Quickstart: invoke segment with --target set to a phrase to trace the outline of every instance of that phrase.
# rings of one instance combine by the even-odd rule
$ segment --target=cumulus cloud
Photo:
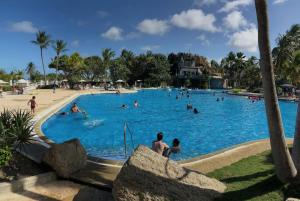
[[[239,28],[244,26],[247,25],[247,21],[240,11],[234,11],[230,13],[224,18],[223,17],[223,22],[225,27],[232,30],[238,30]]]
[[[123,38],[122,34],[123,30],[121,28],[113,26],[114,27],[110,27],[106,32],[102,33],[102,37],[112,40],[116,41],[123,40]]]
[[[36,33],[38,30],[39,29],[35,27],[32,22],[28,21],[19,21],[21,22],[17,22],[10,24],[9,30],[15,32],[32,33]]]
[[[218,31],[218,29],[214,24],[214,23],[216,19],[214,15],[212,14],[207,14],[207,15],[200,9],[189,9],[191,10],[182,11],[181,13],[173,15],[171,19],[171,23],[176,26],[192,30],[201,30],[205,31],[214,32]]]
[[[71,42],[71,46],[77,48],[75,47],[79,47],[79,40],[75,40]]]
[[[252,52],[257,52],[258,48],[258,31],[256,27],[252,26],[253,27],[240,31],[236,32],[230,37],[229,41],[229,45],[230,45],[233,47],[239,49],[237,50]]]
[[[169,26],[167,21],[163,20],[151,19],[146,19],[144,20],[138,24],[137,29],[142,32],[147,34],[154,35],[163,35],[169,30]]]
[[[201,6],[206,5],[210,5],[216,3],[216,0],[194,0],[194,5],[201,7]]]
[[[274,4],[282,4],[288,1],[286,0],[274,0],[273,3]]]
[[[204,34],[202,34],[197,37],[196,38],[200,40],[202,45],[206,45],[206,46],[210,45],[210,42],[209,41]]]
[[[253,0],[232,0],[227,2],[226,2],[224,6],[218,11],[221,12],[229,12],[233,10],[235,10],[242,6],[247,6],[251,4],[252,4]]]
[[[146,51],[151,51],[159,49],[161,47],[158,45],[148,45],[141,47],[141,50]]]

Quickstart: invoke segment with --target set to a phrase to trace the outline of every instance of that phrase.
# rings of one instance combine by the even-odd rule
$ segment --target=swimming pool
[[[210,91],[200,90],[190,91],[190,98],[185,94],[181,97],[180,91],[175,88],[170,91],[166,90],[142,90],[137,93],[116,95],[117,94],[81,95],[72,102],[76,102],[80,108],[87,112],[87,117],[81,114],[70,114],[65,116],[57,115],[52,116],[42,124],[42,132],[49,138],[58,143],[62,142],[74,137],[79,138],[89,154],[96,157],[118,160],[124,160],[125,156],[124,149],[124,123],[127,122],[128,126],[126,138],[127,150],[129,155],[138,144],[143,144],[150,147],[152,142],[156,137],[156,133],[160,131],[164,132],[164,141],[170,145],[174,138],[178,138],[181,142],[182,151],[178,154],[175,154],[171,157],[176,160],[188,159],[209,153],[235,145],[246,142],[261,139],[268,137],[268,131],[263,100],[253,103],[245,97],[227,95],[221,91]],[[284,125],[287,137],[293,137],[295,122],[297,104],[289,102],[280,102]],[[199,114],[195,114],[185,108],[188,103],[190,103],[199,110]],[[70,103],[58,112],[69,111],[72,103]],[[138,108],[134,108],[133,104],[136,99],[140,105]],[[121,109],[122,104],[128,105],[128,109]],[[176,99],[176,94],[182,98]],[[224,101],[221,101],[221,97],[224,97]],[[215,100],[220,97],[220,101]]]

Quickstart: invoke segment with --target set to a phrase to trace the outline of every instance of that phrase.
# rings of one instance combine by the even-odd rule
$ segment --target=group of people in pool
[[[173,139],[172,146],[170,147],[165,143],[163,141],[163,134],[164,133],[160,132],[157,134],[157,138],[156,140],[152,142],[152,150],[165,157],[169,158],[171,154],[178,153],[179,153],[181,149],[180,146],[180,142],[177,138]]]
[[[134,107],[137,108],[139,107],[139,104],[137,100],[135,100],[133,104]],[[127,109],[128,107],[128,105],[124,104],[122,104],[121,108],[123,109]]]

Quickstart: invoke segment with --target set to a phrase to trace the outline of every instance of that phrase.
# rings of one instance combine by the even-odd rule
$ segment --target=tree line
[[[58,40],[52,41],[50,36],[45,32],[39,31],[36,35],[36,39],[31,42],[39,47],[43,70],[43,74],[36,70],[36,66],[31,61],[27,66],[25,71],[29,76],[31,81],[46,80],[58,80],[67,79],[71,86],[75,83],[83,79],[89,81],[110,81],[123,80],[132,85],[137,80],[142,80],[148,86],[159,86],[163,83],[170,85],[176,85],[177,74],[179,73],[179,64],[181,60],[191,59],[195,61],[195,65],[200,67],[203,77],[214,75],[219,75],[228,80],[229,86],[240,88],[245,88],[250,91],[254,91],[262,87],[259,60],[254,56],[247,58],[243,52],[230,52],[219,62],[215,60],[208,61],[206,57],[200,55],[183,52],[166,54],[148,52],[136,55],[130,50],[123,49],[117,58],[113,50],[106,48],[98,55],[83,57],[77,52],[68,55],[64,54],[67,50],[67,43],[62,40]],[[276,39],[276,46],[272,51],[272,59],[274,66],[275,80],[277,84],[289,83],[299,87],[300,65],[300,25],[296,24]],[[43,51],[51,45],[56,54],[48,66],[49,68],[54,69],[55,73],[46,74],[43,53]],[[7,73],[2,70],[0,73],[0,78],[5,80],[23,77],[22,71],[16,71]]]

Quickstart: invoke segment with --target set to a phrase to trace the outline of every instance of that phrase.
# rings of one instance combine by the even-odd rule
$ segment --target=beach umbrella
[[[9,83],[2,80],[0,80],[0,85],[4,85]]]
[[[117,80],[116,83],[122,83],[126,81],[121,80]]]
[[[17,84],[28,84],[28,80],[22,79],[21,79],[17,81]]]
[[[85,82],[85,80],[81,79],[80,82]]]
[[[65,82],[69,81],[66,79],[61,80],[64,82]]]

